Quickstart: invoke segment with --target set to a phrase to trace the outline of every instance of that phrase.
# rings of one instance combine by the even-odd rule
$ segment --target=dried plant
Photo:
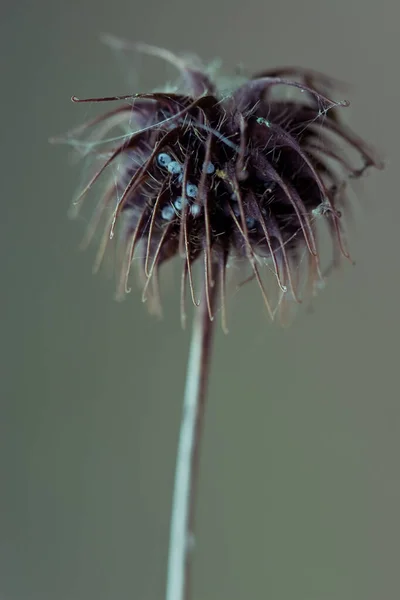
[[[196,61],[180,58],[165,50],[137,43],[136,49],[160,56],[178,67],[182,77],[181,88],[169,91],[80,100],[73,96],[73,102],[121,101],[121,106],[74,130],[64,139],[101,163],[80,193],[74,204],[76,211],[97,180],[112,167],[112,174],[91,221],[85,242],[92,238],[102,217],[106,223],[96,262],[97,269],[110,240],[115,239],[119,273],[119,296],[128,291],[128,277],[135,256],[143,285],[143,301],[150,296],[152,308],[160,309],[158,280],[159,266],[177,255],[182,261],[181,290],[181,314],[183,324],[186,319],[185,299],[187,283],[196,309],[177,464],[171,532],[167,590],[167,600],[181,600],[189,594],[189,541],[194,526],[194,502],[193,485],[196,477],[201,425],[210,357],[212,326],[218,301],[221,307],[222,327],[226,332],[226,271],[230,263],[250,265],[252,279],[256,280],[271,318],[277,313],[285,320],[288,306],[314,294],[324,279],[320,263],[320,239],[328,231],[332,246],[332,266],[338,266],[341,257],[350,258],[343,237],[342,216],[348,206],[346,188],[349,181],[360,177],[369,166],[382,167],[364,142],[342,124],[339,113],[349,103],[328,98],[334,85],[332,80],[318,73],[298,68],[273,69],[242,80],[228,91],[221,91],[209,72]],[[201,297],[197,298],[192,271],[195,261],[202,261],[204,277]],[[78,142],[78,134],[89,134],[86,142]],[[126,43],[111,40],[111,44],[128,47]]]

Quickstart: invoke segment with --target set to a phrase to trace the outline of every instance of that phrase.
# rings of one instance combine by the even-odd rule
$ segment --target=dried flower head
[[[143,300],[152,292],[157,297],[158,268],[175,255],[182,257],[182,314],[184,319],[185,286],[188,280],[193,302],[198,305],[193,283],[192,266],[196,260],[203,260],[207,299],[215,283],[212,273],[219,272],[224,320],[226,269],[232,261],[246,261],[259,286],[269,313],[273,317],[277,308],[283,310],[289,299],[300,302],[303,295],[314,290],[323,279],[320,264],[318,224],[323,221],[329,229],[333,249],[332,264],[336,265],[341,255],[349,257],[343,239],[341,216],[346,205],[345,188],[348,179],[360,177],[367,167],[380,165],[367,146],[340,122],[339,111],[347,102],[335,102],[327,96],[333,84],[331,80],[319,74],[297,68],[269,70],[243,81],[228,92],[221,92],[206,70],[166,51],[140,44],[139,49],[162,57],[176,65],[183,76],[183,91],[159,92],[119,97],[80,100],[73,97],[74,102],[123,101],[121,106],[84,125],[79,132],[94,130],[83,148],[102,162],[75,201],[76,208],[104,172],[112,173],[90,225],[87,238],[91,238],[104,213],[107,221],[96,264],[100,262],[106,247],[118,226],[117,251],[120,265],[119,292],[128,291],[128,277],[133,258],[137,256],[143,280]],[[276,307],[271,304],[271,285],[264,282],[265,273],[273,274],[277,296]],[[355,167],[343,148],[345,144],[362,162]],[[119,136],[109,133],[119,127]],[[208,301],[210,320],[214,316]]]

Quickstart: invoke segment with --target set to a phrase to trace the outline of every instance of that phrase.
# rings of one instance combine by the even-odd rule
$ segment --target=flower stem
[[[206,287],[204,282],[202,297],[199,307],[195,311],[187,370],[187,374],[176,466],[170,530],[170,538],[167,577],[166,600],[188,600],[190,593],[190,553],[194,540],[193,536],[197,479],[199,462],[201,436],[210,363],[213,328],[214,323],[210,318],[206,298]],[[217,278],[214,278],[214,284],[209,291],[209,298],[213,312],[217,293]]]

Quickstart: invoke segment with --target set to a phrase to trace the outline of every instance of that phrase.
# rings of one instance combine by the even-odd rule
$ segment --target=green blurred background
[[[91,277],[94,248],[83,254],[77,250],[86,223],[67,220],[68,206],[79,182],[79,167],[72,167],[67,147],[48,146],[47,139],[83,121],[95,108],[70,103],[70,96],[114,95],[152,89],[174,73],[156,59],[134,56],[122,63],[98,40],[101,32],[199,54],[207,61],[219,56],[230,73],[240,62],[253,71],[278,65],[297,64],[324,71],[351,83],[350,90],[337,95],[353,101],[347,113],[351,126],[373,143],[387,159],[387,171],[366,177],[350,245],[357,266],[344,265],[317,300],[313,314],[303,311],[288,331],[269,324],[256,285],[248,286],[230,302],[230,335],[217,334],[202,456],[193,600],[392,600],[399,597],[400,404],[398,390],[399,289],[398,232],[400,212],[396,175],[399,156],[399,9],[393,0],[321,2],[317,0],[276,2],[220,0],[213,2],[103,0],[16,2],[7,1],[1,7],[1,216],[2,302],[0,600],[158,600],[163,598],[173,475],[189,336],[179,328],[178,292],[171,283],[164,294],[164,321],[151,318],[134,291],[123,304],[114,302],[114,282],[105,276]]]

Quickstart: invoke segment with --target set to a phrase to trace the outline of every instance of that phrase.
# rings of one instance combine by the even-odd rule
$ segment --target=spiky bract
[[[94,128],[94,137],[87,147],[103,159],[103,163],[80,194],[75,204],[79,203],[104,171],[110,170],[112,176],[89,229],[89,237],[93,233],[102,214],[107,214],[107,223],[100,251],[99,259],[119,224],[120,292],[126,289],[132,258],[137,255],[144,283],[143,299],[147,297],[150,282],[156,284],[160,265],[178,254],[182,259],[182,313],[184,318],[185,284],[189,281],[193,302],[197,304],[191,267],[196,260],[203,260],[207,293],[215,284],[211,275],[218,264],[223,308],[225,303],[225,279],[227,266],[233,261],[247,261],[260,287],[269,312],[273,317],[277,306],[282,309],[289,298],[299,301],[304,289],[312,291],[323,278],[320,267],[318,223],[322,220],[327,224],[333,244],[333,264],[337,263],[340,254],[349,257],[342,238],[341,214],[346,204],[344,189],[349,178],[358,178],[368,166],[379,164],[365,144],[341,123],[338,112],[348,103],[331,101],[326,95],[332,86],[329,79],[319,74],[299,69],[279,69],[262,73],[242,83],[228,93],[222,94],[206,72],[165,51],[145,46],[144,51],[157,53],[174,62],[180,69],[186,83],[184,92],[159,92],[85,101],[121,100],[123,105],[85,125],[85,129]],[[271,286],[263,281],[264,272],[273,273],[278,293],[276,307],[271,306]],[[347,145],[361,160],[360,166],[353,166],[342,146]],[[299,286],[300,263],[305,266],[305,285]],[[109,132],[116,127],[122,127],[123,135],[112,138]]]

